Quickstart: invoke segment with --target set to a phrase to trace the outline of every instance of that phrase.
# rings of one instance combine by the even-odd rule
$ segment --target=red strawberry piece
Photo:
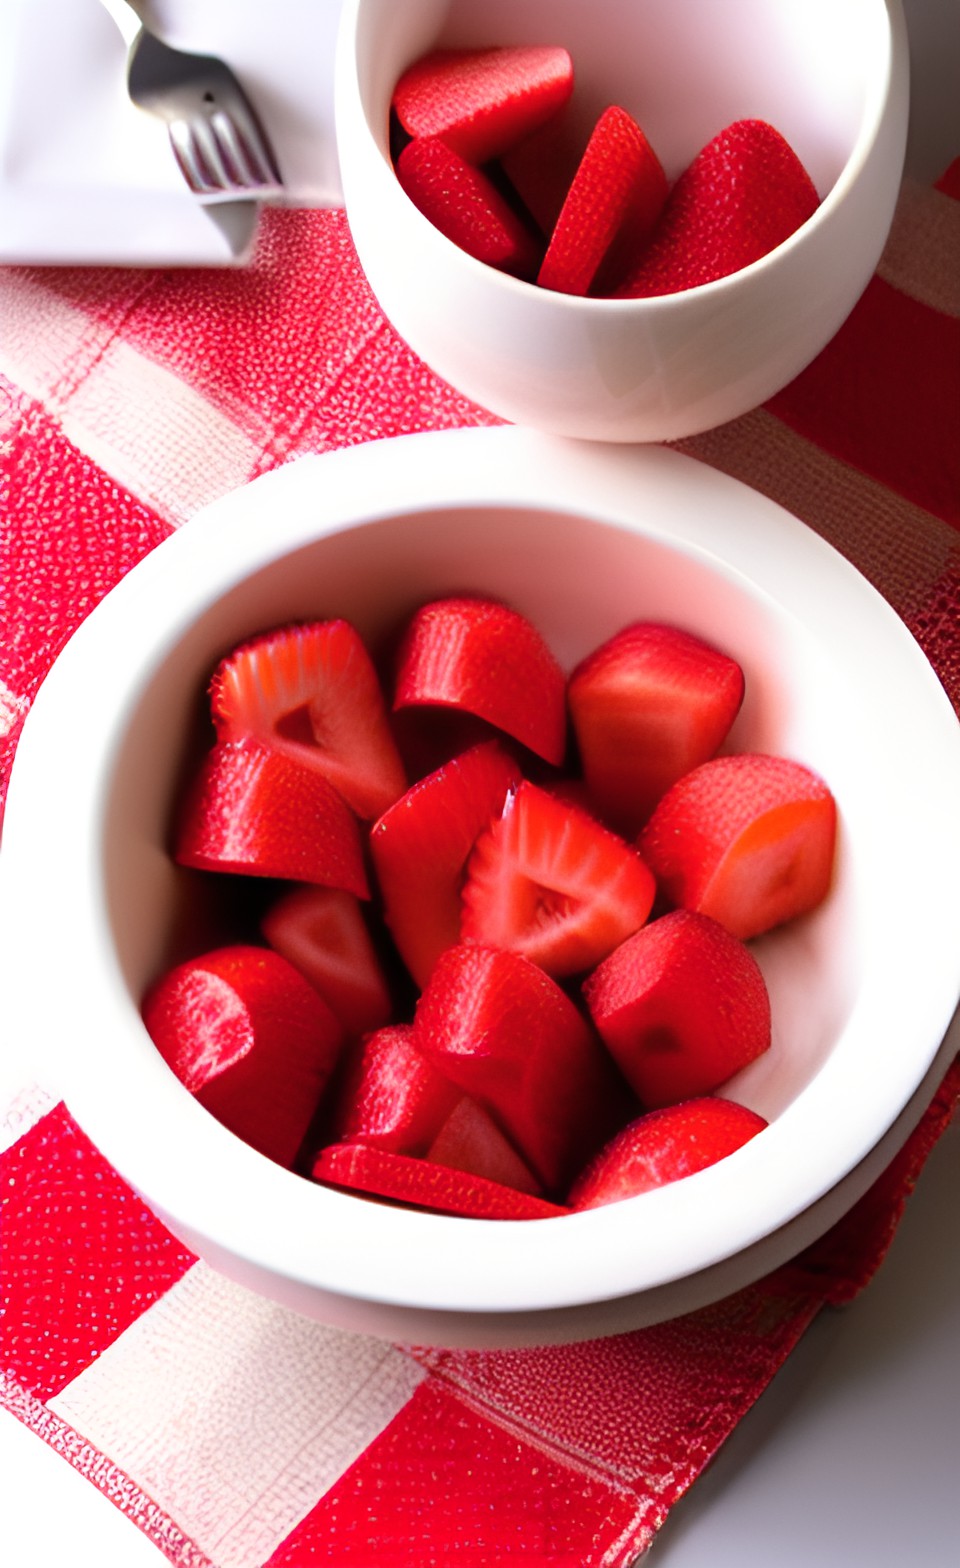
[[[678,780],[661,800],[640,837],[640,849],[670,904],[708,914],[745,941],[816,907],[829,890],[834,860],[837,817],[835,800],[823,780],[805,766],[785,758],[761,753],[716,757]]]
[[[656,881],[635,850],[584,811],[525,780],[507,797],[502,816],[480,835],[469,860],[462,895],[461,934],[466,939],[519,952],[556,978],[589,970],[645,922],[653,902]]]
[[[512,46],[480,49],[437,49],[419,59],[402,75],[394,90],[393,107],[403,128],[414,138],[440,137],[463,158],[477,164],[488,161],[544,123],[566,103],[573,89],[573,67],[566,49],[550,46]]]
[[[436,1068],[486,1107],[547,1191],[560,1191],[588,1157],[624,1119],[623,1087],[585,1019],[557,984],[538,967],[514,952],[464,943],[440,956],[417,1006],[415,1021],[417,1044]]]
[[[437,137],[409,142],[396,161],[396,173],[404,192],[423,215],[452,242],[479,261],[522,277],[533,278],[540,256],[540,244],[485,173],[469,163]]]
[[[706,1168],[734,1152],[767,1126],[765,1119],[744,1106],[719,1097],[705,1095],[647,1113],[620,1131],[593,1160],[572,1186],[568,1201],[574,1210],[588,1209],[621,1200],[684,1178]]]
[[[485,1108],[469,1096],[465,1095],[458,1100],[426,1153],[427,1160],[485,1178],[533,1195],[541,1195],[540,1185]]]
[[[598,813],[619,832],[634,837],[668,787],[686,773],[713,756],[726,737],[743,701],[744,679],[740,666],[731,658],[690,633],[671,626],[645,622],[626,627],[581,661],[568,680],[568,704],[586,782]]]
[[[413,615],[399,647],[394,702],[395,711],[411,706],[434,705],[470,712],[517,740],[550,763],[559,764],[564,756],[566,733],[564,674],[540,633],[518,612],[492,600],[462,597],[436,601],[423,607]]]
[[[199,869],[279,878],[341,888],[365,898],[369,894],[358,822],[336,789],[320,774],[287,755],[250,740],[216,745],[207,755],[184,801],[174,853],[179,864]]]
[[[464,1217],[495,1220],[529,1220],[561,1216],[569,1210],[494,1181],[429,1161],[359,1144],[334,1144],[321,1150],[311,1172],[317,1181],[416,1207]]]
[[[615,290],[617,297],[643,297],[676,292],[712,282],[748,266],[781,244],[812,215],[820,202],[815,187],[795,152],[775,128],[760,120],[743,120],[730,125],[709,143],[677,179],[653,237],[626,278]]]
[[[335,1118],[337,1138],[344,1142],[362,1142],[399,1153],[417,1156],[425,1154],[462,1092],[438,1071],[417,1047],[412,1026],[400,1024],[383,1027],[363,1039],[349,1063]]]
[[[667,182],[661,164],[636,121],[623,109],[613,105],[600,116],[576,172],[553,231],[536,280],[539,286],[579,296],[585,296],[614,244],[632,260],[651,231],[667,199]],[[611,266],[616,273],[618,263],[611,259]]]
[[[330,620],[282,628],[251,639],[234,650],[216,669],[211,684],[211,708],[219,740],[252,738],[318,771],[334,785],[360,817],[372,819],[381,814],[406,788],[405,773],[390,729],[385,703],[372,661],[357,631],[346,620]]]
[[[145,1025],[161,1055],[186,1088],[227,1128],[262,1153],[290,1168],[339,1055],[343,1035],[336,1018],[310,985],[284,958],[268,949],[236,944],[177,965],[151,987],[142,1005]]]
[[[461,887],[465,865],[478,836],[501,811],[509,790],[520,781],[519,769],[496,742],[487,742],[468,750],[410,788],[371,829],[370,847],[385,918],[402,959],[420,988],[424,986],[440,953],[460,941]]]
[[[349,1036],[359,1036],[386,1024],[391,1012],[391,996],[361,907],[355,895],[336,888],[302,886],[282,895],[267,911],[261,922],[261,931],[268,944],[292,963],[325,999]]]
[[[681,910],[658,918],[631,937],[602,962],[584,984],[584,993],[594,1024],[624,1076],[646,1107],[658,1107],[712,1091],[769,1047],[772,1035],[769,997],[760,967],[745,945],[709,917]]]

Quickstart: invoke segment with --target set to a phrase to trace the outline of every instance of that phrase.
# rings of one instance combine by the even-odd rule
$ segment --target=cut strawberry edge
[[[569,1212],[566,1208],[479,1176],[427,1161],[359,1144],[335,1144],[321,1150],[310,1172],[315,1181],[414,1207],[454,1216],[495,1220],[532,1220],[558,1217]]]
[[[463,158],[477,164],[487,162],[549,120],[569,100],[573,87],[573,67],[569,53],[560,46],[520,46],[473,49],[435,49],[414,62],[402,75],[393,91],[392,106],[403,128],[413,137],[440,137]]]
[[[294,1162],[311,1119],[337,1064],[343,1037],[338,1020],[305,979],[284,958],[266,948],[237,943],[180,963],[157,979],[145,995],[141,1011],[146,1029],[164,1060],[187,1089],[225,1127],[263,1154],[289,1168]]]
[[[542,1196],[542,1187],[487,1110],[470,1096],[464,1095],[458,1099],[424,1155],[430,1161],[490,1180],[533,1196]]]
[[[601,115],[594,128],[555,225],[536,279],[540,287],[585,297],[605,263],[615,276],[626,264],[611,256],[613,246],[632,260],[656,223],[667,197],[668,185],[662,166],[639,125],[624,109],[612,105]]]
[[[182,866],[224,873],[261,876],[342,888],[362,898],[370,897],[359,824],[338,792],[322,775],[253,740],[216,744],[204,759],[183,801],[173,858]]]
[[[480,262],[523,278],[532,279],[540,258],[540,243],[482,170],[467,162],[439,138],[415,139],[401,153],[396,164],[397,177],[406,195],[426,218],[453,243]]]
[[[385,701],[374,666],[359,632],[344,619],[289,624],[251,638],[237,646],[216,668],[210,684],[211,713],[220,742],[253,740],[315,770],[332,784],[361,819],[377,818],[406,788],[406,774],[390,727]]]
[[[485,720],[555,766],[562,762],[566,744],[566,684],[563,671],[538,630],[523,615],[500,602],[483,598],[453,597],[428,603],[412,615],[399,648],[393,706],[395,711],[411,706],[428,705],[463,710]]]
[[[462,938],[519,952],[556,978],[587,972],[645,922],[653,904],[656,882],[636,850],[584,811],[524,779],[507,797],[502,814],[480,835],[470,857],[463,886],[461,929]]]
[[[745,1145],[768,1125],[764,1117],[737,1103],[717,1096],[704,1096],[646,1113],[619,1132],[599,1153],[571,1186],[568,1201],[571,1208],[578,1211],[616,1202],[680,1180],[710,1167]]]
[[[461,1096],[461,1091],[431,1064],[417,1046],[414,1029],[408,1024],[388,1024],[367,1036],[355,1048],[348,1061],[333,1122],[337,1142],[361,1142],[396,1153],[419,1157],[425,1155]]]
[[[380,1027],[388,1022],[392,1005],[390,991],[357,895],[339,889],[306,885],[293,888],[269,906],[261,921],[261,933],[269,945],[295,966],[314,987],[338,1017],[348,1035],[360,1036]]]

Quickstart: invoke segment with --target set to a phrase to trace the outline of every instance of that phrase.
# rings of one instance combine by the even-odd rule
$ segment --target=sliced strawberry
[[[584,811],[525,780],[507,798],[502,815],[480,835],[468,862],[462,895],[461,934],[467,939],[521,953],[556,978],[589,970],[645,922],[653,902],[656,881],[636,851]]]
[[[743,754],[715,758],[678,780],[661,800],[640,837],[640,849],[670,904],[708,914],[737,936],[747,940],[818,906],[829,889],[834,861],[837,817],[835,800],[823,780],[802,764],[775,755]]]
[[[441,954],[418,1004],[415,1019],[417,1045],[438,1070],[487,1107],[547,1191],[562,1191],[570,1177],[625,1118],[622,1085],[582,1015],[554,981],[518,953],[464,943]]]
[[[423,988],[440,953],[460,941],[460,894],[465,865],[478,835],[500,813],[509,790],[520,781],[519,769],[496,742],[486,742],[471,749],[412,786],[371,829],[370,847],[386,920],[401,957],[418,985]]]
[[[681,909],[649,923],[604,960],[583,985],[584,994],[595,1025],[618,1066],[644,1105],[656,1108],[712,1091],[768,1048],[771,1040],[770,1002],[763,976],[750,950],[722,926],[707,917]]]
[[[145,1026],[161,1055],[188,1090],[226,1127],[262,1153],[288,1167],[292,1166],[310,1121],[336,1063],[343,1037],[335,1016],[308,983],[284,958],[268,949],[236,944],[177,965],[153,985],[142,1003]]]
[[[303,886],[284,894],[268,909],[261,922],[261,932],[270,946],[289,960],[317,990],[338,1017],[347,1035],[357,1037],[386,1024],[391,1012],[391,995],[360,905],[355,895],[336,888]]]
[[[649,1112],[620,1131],[591,1162],[573,1184],[567,1201],[574,1210],[589,1209],[621,1200],[689,1176],[729,1156],[767,1126],[765,1119],[747,1108],[721,1097],[705,1096]]]
[[[321,1149],[311,1173],[317,1181],[416,1207],[464,1217],[497,1220],[527,1220],[557,1217],[569,1211],[545,1200],[485,1178],[431,1162],[363,1145],[341,1143]]]
[[[285,754],[248,740],[215,745],[205,758],[185,798],[176,837],[175,858],[179,864],[205,870],[272,877],[341,888],[365,898],[369,895],[358,822],[340,795],[324,777]]]
[[[519,46],[477,49],[437,49],[409,66],[394,89],[393,107],[403,128],[413,137],[440,137],[463,158],[477,164],[488,161],[548,120],[566,103],[573,89],[573,69],[569,53],[560,47]]]
[[[217,667],[211,682],[211,708],[219,739],[232,741],[251,737],[317,771],[328,779],[360,817],[371,819],[381,814],[406,788],[404,770],[390,729],[385,704],[373,663],[358,633],[348,622],[339,619],[285,627],[257,637],[239,646]]]
[[[462,1092],[437,1070],[417,1047],[412,1026],[397,1024],[381,1028],[364,1039],[351,1059],[338,1103],[335,1126],[338,1139],[345,1142],[362,1142],[399,1153],[418,1156],[426,1153]]]
[[[431,602],[413,615],[399,647],[394,702],[395,711],[411,706],[437,705],[474,714],[516,739],[550,763],[559,764],[564,756],[566,732],[565,681],[561,668],[538,631],[524,616],[500,603],[486,599],[459,597]]]
[[[744,692],[743,671],[733,659],[683,629],[644,621],[624,628],[581,662],[568,680],[568,705],[588,788],[599,814],[619,832],[632,837],[639,831],[663,793],[680,777],[713,756],[725,739],[741,706]]]
[[[496,268],[529,279],[535,274],[542,246],[485,174],[436,137],[411,141],[397,159],[396,173],[403,190],[422,214],[449,239],[474,258]]]
[[[615,290],[617,297],[643,297],[677,292],[714,281],[749,266],[783,242],[812,215],[820,202],[815,187],[795,152],[775,128],[760,120],[741,120],[727,127],[702,150],[675,183],[655,233],[628,276]]]
[[[426,1153],[426,1158],[434,1163],[454,1168],[536,1196],[542,1195],[541,1186],[484,1107],[470,1096],[463,1095],[452,1109]]]
[[[663,168],[637,122],[623,109],[613,105],[602,113],[593,131],[555,225],[536,280],[539,286],[579,296],[586,296],[612,246],[633,260],[652,229],[666,201],[668,188]],[[618,262],[608,263],[614,274],[619,270]]]

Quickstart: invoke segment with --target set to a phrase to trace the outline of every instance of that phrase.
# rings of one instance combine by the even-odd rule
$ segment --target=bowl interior
[[[788,0],[738,0],[735,6],[716,5],[715,0],[670,0],[669,4],[635,4],[628,0],[523,0],[487,0],[481,8],[469,0],[360,0],[356,40],[360,90],[370,130],[388,158],[388,110],[393,87],[402,69],[431,47],[473,47],[527,43],[563,45],[573,57],[576,86],[564,117],[571,144],[581,148],[600,113],[611,103],[629,110],[641,124],[672,180],[711,137],[738,118],[762,118],[774,125],[799,153],[822,197],[832,188],[871,122],[881,100],[891,41],[886,0],[812,0],[800,6]]]

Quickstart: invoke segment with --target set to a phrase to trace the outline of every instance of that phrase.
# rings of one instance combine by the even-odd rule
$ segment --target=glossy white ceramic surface
[[[168,1223],[209,1262],[291,1307],[352,1328],[408,1340],[477,1344],[545,1342],[611,1332],[686,1311],[757,1277],[827,1227],[866,1187],[918,1119],[951,1046],[942,1044],[960,992],[960,913],[950,892],[960,882],[960,730],[940,686],[903,624],[854,569],[794,518],[743,486],[668,450],[572,443],[515,428],[411,436],[296,462],[217,502],[136,566],[79,629],[40,691],[17,751],[4,834],[0,906],[4,942],[20,975],[11,1027],[42,1058],[87,1133]],[[776,1018],[773,1049],[730,1088],[772,1120],[769,1129],[733,1156],[685,1182],[589,1213],[529,1224],[470,1221],[402,1211],[317,1187],[271,1164],[225,1131],[178,1084],[148,1040],[137,1010],[144,987],[175,951],[200,950],[210,934],[200,878],[175,869],[166,853],[176,788],[200,740],[205,685],[213,662],[240,637],[293,617],[346,615],[371,637],[388,630],[422,599],[464,586],[505,597],[539,624],[566,667],[631,618],[674,619],[729,649],[744,665],[748,694],[729,746],[792,754],[822,772],[837,796],[842,826],[835,887],[820,912],[757,943]]]
[[[907,126],[908,54],[900,0],[739,0],[732,7],[701,0],[639,5],[620,0],[490,0],[482,6],[462,0],[346,0],[339,37],[335,99],[341,182],[358,254],[384,311],[416,351],[456,388],[507,419],[561,434],[615,441],[654,441],[681,437],[720,424],[758,405],[792,379],[835,333],[864,289],[882,250],[899,188]],[[823,199],[816,215],[774,252],[734,276],[682,294],[640,301],[582,300],[539,289],[482,265],[453,245],[412,206],[396,181],[389,158],[389,108],[393,86],[405,67],[434,44],[560,43],[570,49],[575,69],[573,112],[584,140],[601,109],[618,102],[639,119],[672,181],[705,143],[736,118],[759,117],[774,123],[799,154]]]

